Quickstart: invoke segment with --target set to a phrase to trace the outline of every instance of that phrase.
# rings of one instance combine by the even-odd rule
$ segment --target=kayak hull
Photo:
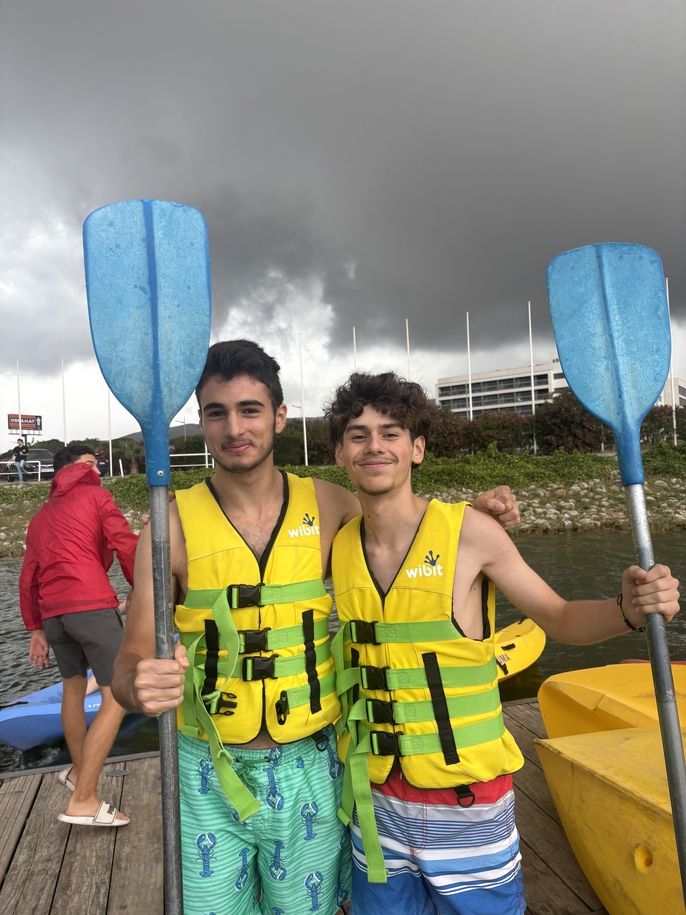
[[[550,791],[572,850],[591,885],[610,915],[654,915],[658,912],[683,915],[684,909],[665,767],[659,731],[653,727],[618,729],[535,741],[536,747]]]
[[[538,698],[541,714],[548,736],[552,738],[569,735],[635,727],[658,725],[658,715],[650,663],[641,662],[625,662],[555,675],[546,680],[539,689]],[[672,663],[672,670],[680,721],[686,724],[686,664]]]
[[[35,692],[20,697],[0,710],[0,742],[20,750],[26,750],[39,745],[55,743],[64,738],[61,717],[62,684],[59,682]],[[92,722],[100,708],[102,700],[101,693],[97,690],[84,698],[84,710],[88,725]]]
[[[514,676],[532,665],[540,656],[546,644],[546,636],[544,631],[534,622],[526,617],[496,632],[495,640],[495,652],[498,669],[498,681],[501,682]]]

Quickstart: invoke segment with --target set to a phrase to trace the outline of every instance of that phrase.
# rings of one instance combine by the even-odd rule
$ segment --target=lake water
[[[574,533],[558,535],[517,537],[516,543],[525,558],[557,592],[569,599],[615,595],[619,589],[621,570],[633,560],[633,549],[629,535],[617,532]],[[28,637],[24,630],[18,608],[17,585],[21,559],[0,559],[0,640],[3,646],[4,663],[0,675],[0,705],[22,693],[48,685],[60,679],[55,666],[45,671],[36,671],[27,663]],[[550,675],[568,670],[599,666],[631,658],[648,658],[645,636],[628,632],[626,636],[597,645],[581,647],[563,645],[549,641],[543,654],[535,665],[502,685],[503,700],[535,696],[540,685]],[[0,744],[0,771],[66,763],[68,759],[63,743],[48,747],[38,747],[24,753]],[[157,748],[156,721],[131,716],[127,717],[112,754],[143,752]],[[669,565],[677,577],[686,580],[686,531],[654,536],[655,559]],[[667,629],[671,656],[675,659],[686,659],[686,613],[682,613]],[[498,628],[516,620],[520,615],[505,599],[498,598]],[[117,569],[113,574],[113,581],[122,597],[126,592],[126,584]]]

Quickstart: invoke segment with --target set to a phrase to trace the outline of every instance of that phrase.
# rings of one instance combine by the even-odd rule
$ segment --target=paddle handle
[[[679,717],[664,620],[660,614],[655,613],[648,616],[647,627],[647,640],[657,703],[657,708],[664,753],[684,901],[686,902],[686,770]],[[632,535],[639,565],[647,571],[655,565],[643,484],[625,486]]]
[[[159,728],[164,860],[164,915],[183,915],[179,798],[179,778],[176,710],[171,710],[162,714],[158,720]],[[169,521],[168,490],[166,486],[152,485],[150,489],[150,511],[152,550],[156,654],[158,658],[169,659],[173,657],[174,647],[172,616],[172,596]]]
[[[143,428],[145,448],[146,476],[148,486],[152,488],[165,487],[165,495],[171,481],[171,472],[169,452],[169,421],[165,424],[155,423],[148,428]],[[167,559],[167,567],[169,563]]]

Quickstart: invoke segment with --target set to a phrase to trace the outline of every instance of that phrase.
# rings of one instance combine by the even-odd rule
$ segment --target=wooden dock
[[[159,765],[157,754],[114,759],[104,770],[101,783],[101,796],[116,803],[131,816],[131,825],[117,829],[91,829],[71,827],[56,820],[66,803],[66,789],[57,781],[54,769],[0,775],[0,914],[5,915],[118,915],[122,913],[163,915],[163,887]],[[521,836],[526,891],[530,915],[586,915],[605,911],[577,865],[564,835],[533,746],[533,738],[545,736],[536,700],[505,704],[506,722],[526,758],[526,766],[516,775],[517,821]]]

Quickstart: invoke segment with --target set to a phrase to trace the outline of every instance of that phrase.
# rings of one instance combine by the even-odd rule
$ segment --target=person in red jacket
[[[119,601],[107,575],[116,553],[126,580],[132,585],[137,540],[109,491],[101,487],[96,455],[88,446],[72,445],[60,450],[54,457],[55,476],[52,482],[50,496],[29,524],[26,541],[26,552],[20,576],[20,609],[26,629],[31,632],[29,661],[39,669],[47,667],[49,647],[53,650],[63,681],[62,722],[72,764],[59,774],[59,780],[72,792],[65,812],[58,819],[77,825],[104,826],[125,826],[130,820],[113,805],[98,799],[97,781],[125,713],[113,697],[110,688],[114,660],[122,640],[123,626],[117,609]],[[87,668],[91,667],[102,693],[102,707],[88,729],[83,706]]]

